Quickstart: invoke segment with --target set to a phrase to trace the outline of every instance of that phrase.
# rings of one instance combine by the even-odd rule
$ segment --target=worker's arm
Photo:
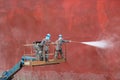
[[[42,46],[45,44],[45,39],[43,39],[39,45]]]
[[[68,43],[72,41],[70,40],[63,40],[62,42]]]

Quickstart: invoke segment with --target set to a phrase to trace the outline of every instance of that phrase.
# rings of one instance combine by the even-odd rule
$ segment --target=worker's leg
[[[38,61],[40,56],[39,55],[39,51],[36,50],[35,52],[36,54],[36,58]]]
[[[40,56],[40,61],[43,61],[43,48],[41,47],[39,47],[39,56],[40,54],[39,58]]]
[[[59,50],[61,57],[62,58],[64,58],[64,55],[62,49]]]
[[[55,50],[54,59],[57,59],[58,57],[59,50]]]
[[[45,61],[48,61],[48,56],[49,58],[48,51],[49,50],[45,51]]]
[[[36,59],[39,60],[39,56],[40,55],[36,54]]]
[[[36,55],[35,53],[36,56],[36,59],[39,60],[39,49],[38,45],[35,44],[33,47],[35,51]]]
[[[42,51],[39,51],[39,60],[42,61],[43,59]]]

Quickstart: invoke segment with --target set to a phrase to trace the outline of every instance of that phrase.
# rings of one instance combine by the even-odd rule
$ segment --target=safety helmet
[[[62,37],[61,33],[60,35],[59,33],[59,37]]]
[[[51,36],[49,33],[46,35],[46,39],[48,39],[49,40]]]
[[[59,39],[62,39],[62,35],[60,33],[59,35]]]

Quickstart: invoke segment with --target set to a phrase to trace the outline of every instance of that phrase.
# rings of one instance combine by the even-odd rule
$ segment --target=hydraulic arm
[[[35,58],[27,56],[23,56],[21,59],[14,67],[7,71],[3,72],[2,77],[1,75],[0,80],[12,80],[12,79],[16,73],[20,70],[21,70],[24,65],[25,60],[35,60]]]

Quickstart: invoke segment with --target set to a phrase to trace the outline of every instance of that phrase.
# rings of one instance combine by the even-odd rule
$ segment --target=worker
[[[63,39],[61,33],[58,37],[58,40],[55,41],[55,52],[54,59],[57,59],[58,58],[58,54],[60,54],[61,58],[64,58],[64,55],[62,49],[62,44],[64,43],[71,42],[71,40],[65,40]]]
[[[48,57],[49,49],[50,39],[51,35],[49,34],[47,34],[45,38],[41,41],[40,46],[44,47],[43,48],[43,57],[44,61],[46,61],[47,63],[48,59],[49,55]]]
[[[33,47],[35,50],[36,55],[36,59],[42,61],[43,59],[43,54],[42,56],[43,50],[43,46],[40,45],[41,41],[37,41],[32,43],[34,44]]]

